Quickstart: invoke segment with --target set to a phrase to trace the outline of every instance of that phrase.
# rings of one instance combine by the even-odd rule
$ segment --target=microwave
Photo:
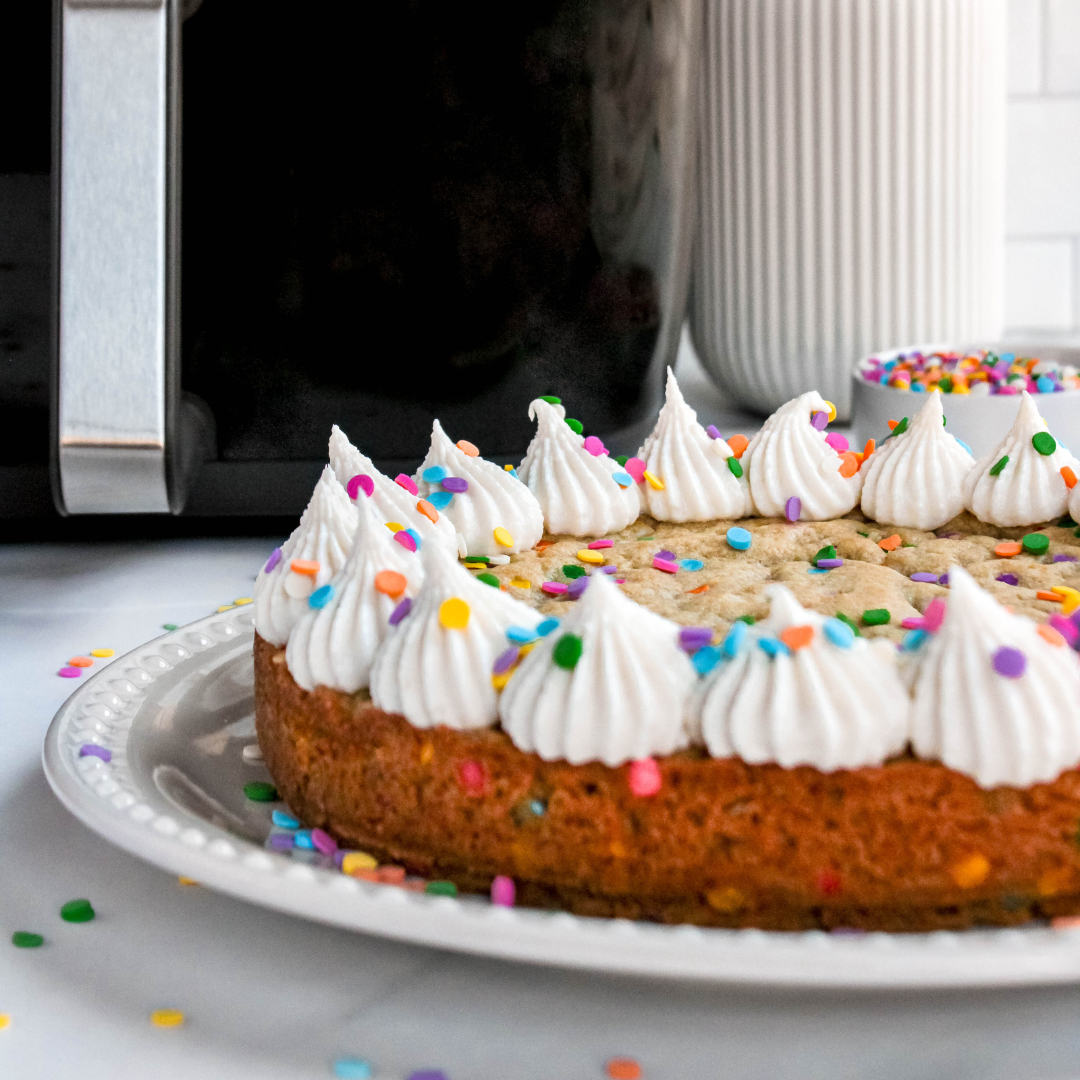
[[[24,13],[26,54],[18,60],[52,138],[45,169],[8,168],[0,177],[0,289],[8,280],[6,358],[0,385],[0,515],[292,516],[302,511],[321,468],[334,422],[389,474],[415,469],[426,452],[433,419],[498,463],[519,461],[532,437],[528,401],[552,393],[614,452],[634,453],[659,408],[665,365],[673,363],[686,304],[694,222],[699,4],[694,0],[548,0],[526,5],[410,0],[378,5],[239,0],[55,0],[50,12]]]

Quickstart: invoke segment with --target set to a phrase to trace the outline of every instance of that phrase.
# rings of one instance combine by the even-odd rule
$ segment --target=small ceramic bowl
[[[968,353],[984,349],[1040,359],[1080,367],[1080,348],[1018,343],[991,342],[974,345],[916,345],[880,352],[858,364],[853,373],[853,448],[860,449],[867,439],[874,438],[879,444],[890,432],[888,421],[914,417],[925,401],[925,393],[904,390],[869,382],[862,375],[874,358],[883,361],[914,352],[953,352]],[[1019,405],[1019,395],[980,395],[943,393],[943,406],[949,432],[968,445],[976,459],[993,450],[1013,425]],[[1080,390],[1066,390],[1033,395],[1041,415],[1056,439],[1075,452],[1080,450]]]

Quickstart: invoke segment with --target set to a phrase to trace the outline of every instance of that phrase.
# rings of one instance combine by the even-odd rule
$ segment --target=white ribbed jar
[[[695,347],[714,378],[744,405],[767,412],[806,390],[818,389],[846,417],[850,403],[850,368],[862,355],[910,341],[992,339],[1001,332],[1004,229],[1005,0],[706,0],[701,106],[700,231],[694,270],[691,323]]]

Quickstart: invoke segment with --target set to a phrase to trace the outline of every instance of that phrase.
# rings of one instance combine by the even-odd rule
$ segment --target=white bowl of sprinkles
[[[890,421],[899,421],[918,412],[927,389],[940,388],[943,392],[943,407],[950,433],[967,445],[976,459],[991,451],[1009,431],[1016,417],[1021,389],[1037,395],[1036,405],[1056,440],[1073,450],[1080,449],[1080,348],[1032,344],[992,342],[975,345],[936,344],[908,346],[873,354],[858,363],[853,372],[853,429],[857,446],[871,438],[879,442],[889,434]]]

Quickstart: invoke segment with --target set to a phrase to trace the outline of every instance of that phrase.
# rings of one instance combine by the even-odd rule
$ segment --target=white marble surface
[[[4,689],[0,775],[0,1010],[12,1019],[0,1035],[0,1077],[16,1080],[139,1080],[330,1078],[335,1056],[367,1056],[385,1080],[404,1080],[413,1069],[439,1067],[455,1080],[602,1080],[604,1060],[615,1054],[637,1057],[647,1080],[857,1080],[997,1080],[1066,1080],[1080,1077],[1080,988],[969,993],[852,994],[711,989],[577,974],[473,958],[369,938],[279,915],[193,887],[108,845],[71,818],[48,790],[39,763],[40,744],[52,715],[73,686],[54,673],[69,657],[102,646],[122,652],[155,635],[164,622],[184,623],[250,591],[255,570],[275,540],[221,540],[116,544],[0,546],[0,684]],[[92,924],[68,925],[57,917],[61,903],[81,895],[92,899],[99,916]],[[178,1031],[153,1029],[148,1014],[161,1007],[180,1008],[189,1019]],[[17,950],[7,942],[17,928],[42,932],[48,943],[39,950]]]

